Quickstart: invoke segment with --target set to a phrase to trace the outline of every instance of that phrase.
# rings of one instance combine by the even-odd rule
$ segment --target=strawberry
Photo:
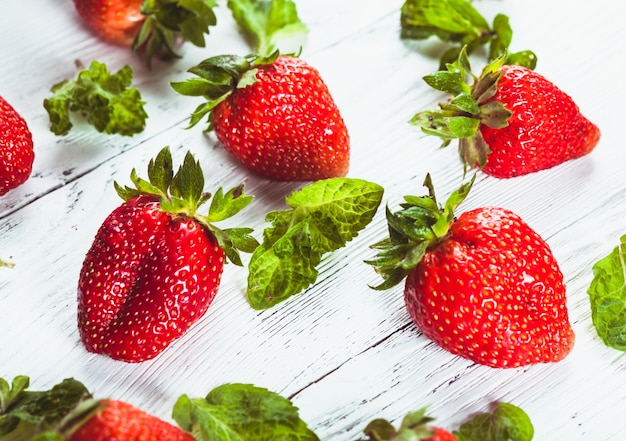
[[[180,0],[74,0],[76,11],[83,21],[95,31],[104,40],[123,47],[145,48],[148,64],[154,54],[165,60],[179,56],[173,48],[179,38],[200,47],[205,47],[204,34],[209,34],[209,26],[216,26],[216,18],[213,9],[218,4],[213,0],[193,0],[184,2]]]
[[[300,58],[276,53],[269,57],[251,56],[247,58],[235,56],[218,56],[207,59],[189,70],[201,78],[171,84],[179,94],[206,97],[208,102],[200,105],[191,117],[190,126],[194,125],[208,114],[209,129],[213,129],[217,138],[230,153],[247,168],[270,179],[285,181],[308,181],[344,176],[348,173],[350,149],[347,129],[338,109],[326,85],[316,69]]]
[[[95,399],[83,383],[72,378],[65,379],[48,390],[28,390],[30,380],[28,376],[18,375],[11,383],[0,377],[0,439],[29,440],[108,441],[148,441],[157,440],[180,441],[194,441],[194,437],[187,432],[126,402],[110,399]]]
[[[122,187],[116,183],[116,189],[125,202],[109,214],[98,231],[81,269],[78,286],[78,325],[81,338],[88,351],[104,354],[118,360],[138,362],[155,357],[205,314],[218,289],[225,258],[241,266],[239,251],[252,252],[259,243],[248,234],[253,230],[244,228],[217,229],[213,223],[230,217],[248,205],[253,197],[244,195],[241,186],[224,193],[220,187],[213,197],[208,215],[200,215],[197,208],[212,196],[203,193],[204,179],[199,165],[188,152],[176,175],[172,174],[172,157],[166,146],[148,166],[149,182],[137,177],[134,169],[131,176],[136,188]]]
[[[32,135],[25,120],[4,98],[0,97],[0,196],[17,187],[24,183],[30,176],[34,159],[34,153]]]
[[[456,63],[448,64],[448,70],[424,77],[426,82],[437,89],[455,95],[450,102],[440,104],[440,110],[420,112],[411,119],[411,123],[420,126],[425,133],[442,137],[445,147],[453,139],[459,139],[459,153],[466,167],[480,167],[484,173],[499,178],[510,178],[548,169],[588,154],[595,148],[600,138],[599,128],[583,116],[572,98],[543,76],[523,66],[504,65],[505,57],[499,57],[485,67],[479,79],[475,77],[471,87],[465,83],[465,76],[471,72],[466,52],[462,52]]]
[[[435,418],[426,415],[427,408],[425,407],[416,411],[411,412],[404,417],[398,430],[387,420],[380,418],[375,419],[370,422],[363,431],[368,437],[366,440],[379,441],[397,441],[404,440],[427,441],[457,441],[457,438],[451,433],[443,428],[431,425]]]
[[[84,406],[88,405],[92,408],[91,413],[71,434],[68,441],[151,441],[156,440],[179,441],[194,441],[195,439],[192,435],[175,426],[132,405],[123,401],[110,399],[104,399],[81,404]]]
[[[390,237],[374,245],[379,251],[375,259],[368,261],[385,280],[375,288],[385,289],[395,285],[406,277],[404,292],[405,304],[411,318],[424,335],[445,349],[480,364],[493,367],[512,368],[537,363],[557,362],[567,356],[574,344],[574,333],[569,323],[563,275],[547,243],[516,214],[507,209],[498,207],[481,207],[463,213],[455,219],[454,210],[467,195],[476,175],[450,196],[443,207],[438,207],[430,177],[426,178],[424,185],[429,189],[429,195],[424,197],[406,196],[401,210],[395,213],[387,212]]]

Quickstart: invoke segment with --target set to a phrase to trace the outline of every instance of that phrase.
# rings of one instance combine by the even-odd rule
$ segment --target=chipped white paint
[[[273,183],[248,174],[199,128],[185,131],[186,118],[199,102],[174,94],[168,82],[187,79],[186,69],[212,54],[248,52],[222,2],[206,50],[184,46],[182,60],[147,71],[127,50],[101,43],[78,22],[70,0],[32,0],[17,3],[3,0],[0,18],[0,93],[24,115],[34,134],[36,158],[32,179],[0,200],[0,254],[16,263],[14,270],[0,269],[0,377],[29,374],[33,388],[46,388],[70,375],[82,381],[97,395],[124,399],[168,420],[174,400],[182,393],[200,397],[223,382],[251,382],[290,397],[300,409],[302,418],[325,440],[354,440],[368,421],[380,415],[397,421],[407,412],[428,404],[440,424],[453,427],[498,399],[522,406],[534,421],[537,440],[622,440],[626,434],[626,363],[622,354],[603,346],[592,327],[586,290],[592,278],[591,264],[611,250],[626,230],[626,185],[622,103],[626,101],[626,87],[619,69],[626,49],[625,4],[612,0],[597,0],[592,9],[582,0],[483,1],[475,4],[490,17],[499,11],[508,14],[515,32],[512,50],[532,49],[539,55],[538,71],[555,81],[603,131],[599,147],[589,156],[545,172],[506,181],[481,176],[462,209],[495,204],[515,211],[549,242],[565,274],[570,314],[578,340],[572,354],[561,363],[514,370],[496,370],[472,364],[440,350],[417,332],[404,309],[401,287],[379,294],[366,286],[379,280],[363,260],[372,256],[368,246],[386,234],[383,212],[348,246],[323,260],[317,286],[268,311],[254,312],[244,300],[246,270],[227,264],[219,295],[206,316],[168,350],[151,362],[130,365],[85,352],[80,343],[76,326],[76,283],[82,260],[100,223],[119,202],[112,185],[114,179],[126,184],[132,166],[141,171],[161,147],[170,144],[178,162],[189,149],[200,159],[207,175],[207,190],[247,181],[247,192],[257,196],[254,206],[233,220],[254,227],[260,237],[266,211],[282,208],[283,197],[301,184]],[[459,184],[461,169],[454,149],[438,150],[438,141],[422,136],[405,122],[417,111],[434,106],[440,96],[420,80],[437,67],[432,54],[437,42],[407,43],[398,39],[400,1],[300,0],[300,17],[310,26],[311,34],[302,55],[321,71],[346,121],[352,138],[351,176],[372,180],[386,187],[385,202],[395,206],[403,194],[423,194],[422,178],[429,171],[441,195]],[[51,134],[42,104],[53,84],[75,73],[74,59],[103,61],[114,71],[128,63],[135,67],[135,85],[142,91],[150,118],[145,132],[133,138],[106,137],[81,124],[63,139]]]

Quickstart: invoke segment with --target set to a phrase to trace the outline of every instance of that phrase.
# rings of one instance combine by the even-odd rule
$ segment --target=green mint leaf
[[[299,19],[295,3],[291,0],[228,0],[228,6],[232,13],[233,17],[251,46],[254,52],[262,56],[267,56],[278,50],[282,53],[297,53],[304,44],[308,33],[308,27]]]
[[[492,413],[483,413],[476,416],[469,421],[463,424],[454,434],[459,441],[532,441],[534,434],[534,429],[531,421],[527,414],[520,408],[508,403],[499,403]]]
[[[244,440],[267,441],[286,439],[297,441],[315,441],[319,439],[299,417],[298,409],[287,399],[266,389],[247,384],[234,383],[221,385],[214,389],[204,398],[190,398],[183,394],[174,405],[172,416],[181,428],[189,432],[199,441],[219,440],[224,441],[240,441]]]
[[[28,377],[19,376],[14,379],[10,389],[5,380],[0,380],[0,393],[3,397],[3,408],[0,412],[0,435],[5,435],[11,433],[19,426],[19,430],[47,429],[55,426],[79,403],[91,396],[83,384],[73,379],[65,379],[48,391],[27,391]]]
[[[133,73],[131,66],[126,66],[116,73],[111,75],[105,64],[93,61],[88,68],[80,71],[74,79],[61,82],[52,87],[53,96],[44,99],[44,106],[49,115],[50,129],[55,135],[67,135],[73,126],[71,120],[72,114],[77,113],[82,114],[88,123],[94,126],[101,133],[131,136],[144,131],[147,115],[143,107],[144,103],[138,89],[130,87]]]
[[[466,41],[476,39],[485,31],[489,30],[489,25],[479,12],[466,0],[407,0],[403,5],[401,11],[401,37],[407,39],[425,39],[433,35],[444,41],[451,42]]]
[[[592,322],[600,339],[609,347],[626,352],[626,234],[620,238],[620,244],[611,251],[608,255],[596,262],[593,266],[594,277],[587,291],[590,299]]]
[[[265,219],[273,225],[264,231],[262,244],[254,251],[249,264],[247,297],[251,306],[256,309],[265,309],[275,305],[304,290],[316,281],[318,274],[316,268],[324,254],[339,249],[356,236],[372,219],[382,199],[383,187],[365,180],[350,178],[333,178],[315,182],[288,196],[285,200],[290,209],[269,213]]]

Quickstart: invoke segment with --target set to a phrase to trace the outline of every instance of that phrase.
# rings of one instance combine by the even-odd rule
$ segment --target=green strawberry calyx
[[[399,428],[395,428],[392,423],[385,419],[381,418],[374,419],[367,425],[363,431],[367,438],[361,441],[379,441],[422,440],[431,439],[436,431],[430,425],[435,419],[426,414],[427,406],[409,413],[403,418]]]
[[[146,195],[159,198],[160,206],[163,211],[175,215],[186,216],[195,220],[203,225],[212,233],[230,261],[238,266],[242,266],[239,250],[250,254],[258,245],[258,241],[250,235],[254,230],[250,228],[236,228],[220,229],[213,224],[230,218],[245,208],[252,201],[253,197],[245,194],[243,185],[234,187],[226,192],[220,187],[213,195],[204,191],[204,176],[199,162],[188,151],[178,170],[174,174],[172,157],[169,147],[165,146],[148,165],[148,180],[143,179],[138,176],[134,168],[131,173],[131,180],[136,187],[122,186],[115,182],[115,188],[120,197],[126,201],[137,196]],[[198,208],[210,200],[209,212],[205,215],[198,212]]]
[[[479,78],[472,74],[467,52],[464,48],[456,62],[447,64],[447,69],[425,76],[424,81],[435,89],[449,94],[453,97],[445,103],[439,103],[439,109],[422,111],[416,114],[410,119],[409,123],[419,127],[424,133],[442,138],[442,147],[447,147],[454,138],[459,140],[459,154],[465,168],[484,167],[488,156],[491,151],[484,139],[479,128],[483,125],[496,129],[506,127],[512,114],[503,104],[492,99],[497,94],[498,83],[502,73],[500,68],[504,65],[505,57],[499,57],[486,65]],[[468,75],[474,79],[471,85],[466,82]]]
[[[69,418],[79,410],[84,408],[85,403],[91,401],[91,395],[82,383],[71,378],[66,379],[55,385],[50,390],[40,391],[29,391],[29,377],[23,375],[15,376],[10,385],[5,379],[0,378],[0,439],[4,439],[4,436],[10,434],[11,439],[30,439],[34,441],[52,441],[65,439],[61,434],[61,427],[66,427]]]
[[[256,75],[259,66],[272,64],[280,55],[279,50],[266,57],[253,54],[247,56],[229,55],[221,55],[210,57],[187,70],[198,77],[181,82],[172,82],[171,87],[178,93],[185,96],[203,97],[205,100],[192,112],[188,128],[192,127],[206,117],[208,121],[207,131],[212,131],[212,117],[214,108],[223,101],[237,89],[252,85],[257,81]]]
[[[405,196],[400,210],[393,212],[387,207],[385,212],[390,236],[370,246],[378,252],[374,259],[366,260],[383,279],[382,283],[371,288],[379,290],[389,289],[402,281],[412,269],[416,267],[428,251],[446,240],[450,227],[455,220],[455,210],[467,196],[476,178],[475,174],[448,197],[443,206],[439,205],[435,196],[434,187],[429,173],[423,182],[429,193],[427,196]]]
[[[198,47],[206,47],[205,36],[209,34],[211,26],[216,26],[217,20],[213,8],[218,6],[216,0],[144,0],[140,9],[145,18],[141,28],[133,43],[132,50],[144,49],[146,61],[150,67],[152,58],[156,56],[161,59],[166,60],[182,57],[173,48],[179,40],[187,41]]]

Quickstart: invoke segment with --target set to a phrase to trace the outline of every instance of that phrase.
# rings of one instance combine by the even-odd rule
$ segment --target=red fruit
[[[139,10],[144,0],[74,0],[76,10],[81,18],[103,39],[114,44],[130,47],[133,43],[146,18]]]
[[[99,409],[73,432],[69,439],[71,441],[154,441],[160,440],[167,441],[194,441],[194,436],[173,425],[127,403],[117,400],[100,400],[97,404]]]
[[[0,196],[24,183],[30,176],[34,159],[34,155],[32,135],[28,127],[26,122],[6,100],[0,97]]]
[[[211,222],[224,219],[245,207],[252,198],[244,196],[241,188],[232,189],[225,196],[220,189],[214,196],[208,217],[196,214],[196,208],[207,199],[202,190],[204,182],[200,168],[188,154],[178,173],[172,177],[169,150],[163,149],[149,167],[150,183],[137,178],[133,170],[133,181],[139,190],[117,187],[119,193],[126,201],[109,215],[98,231],[81,269],[78,286],[78,323],[81,339],[89,351],[104,354],[118,360],[138,362],[153,358],[184,333],[205,314],[218,289],[226,255],[237,264],[241,264],[237,250],[252,251],[257,242],[248,236],[249,229],[218,230]]]
[[[503,65],[505,57],[498,59],[487,66],[471,87],[465,83],[466,68],[470,64],[464,50],[458,61],[449,65],[448,70],[426,76],[425,80],[431,85],[454,96],[450,102],[440,104],[440,110],[419,112],[410,122],[420,126],[424,132],[441,137],[446,147],[452,139],[459,139],[459,152],[464,165],[468,167],[480,167],[485,173],[498,178],[511,178],[550,168],[590,153],[599,142],[600,134],[599,128],[582,115],[578,107],[571,98],[543,76],[525,67],[509,65]]]
[[[484,124],[479,127],[483,137],[490,150],[483,171],[487,174],[500,178],[514,177],[553,167],[567,161],[581,157],[591,152],[598,143],[600,136],[599,128],[582,115],[578,107],[570,97],[541,75],[524,67],[507,65],[501,68],[502,75],[498,82],[496,95],[487,102],[495,101],[502,103],[504,107],[512,112],[507,125],[501,128],[492,128]]]
[[[430,429],[434,431],[433,435],[429,438],[424,439],[423,441],[457,441],[457,438],[451,433],[442,428],[432,427]]]
[[[205,79],[212,72],[218,71],[225,76],[223,83],[212,89],[210,84],[197,87],[199,79],[186,83],[172,83],[174,89],[184,95],[221,96],[208,105],[202,104],[192,117],[192,126],[208,113],[217,138],[232,155],[249,169],[271,179],[287,181],[307,181],[344,176],[348,173],[350,150],[347,129],[336,105],[318,71],[302,59],[285,55],[266,59],[257,58],[252,61],[244,58],[224,56],[208,59],[190,70]]]
[[[483,207],[463,213],[455,221],[453,211],[469,191],[470,183],[451,195],[443,209],[437,208],[431,182],[426,178],[431,196],[407,199],[402,211],[389,215],[391,239],[377,245],[382,250],[378,260],[372,262],[387,281],[380,286],[384,288],[399,282],[406,275],[405,300],[407,309],[412,319],[423,334],[445,349],[475,362],[492,367],[513,368],[530,364],[559,361],[568,355],[574,345],[574,334],[569,322],[563,276],[547,243],[518,216],[507,209],[495,207]]]

